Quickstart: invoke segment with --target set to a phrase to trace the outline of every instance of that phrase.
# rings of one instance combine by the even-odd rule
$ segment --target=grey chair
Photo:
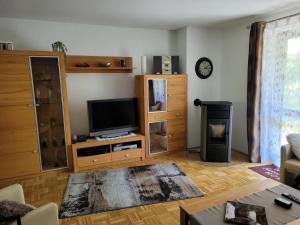
[[[286,179],[286,172],[288,172],[296,174],[300,174],[300,161],[293,153],[289,144],[281,146],[281,158],[280,177],[280,182],[285,183]]]

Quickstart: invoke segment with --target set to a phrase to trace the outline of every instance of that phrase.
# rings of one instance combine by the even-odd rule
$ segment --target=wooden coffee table
[[[198,202],[188,205],[184,206],[180,206],[180,224],[183,225],[188,225],[190,220],[190,215],[193,213],[201,211],[223,203],[227,201],[236,199],[241,198],[245,196],[250,195],[256,192],[264,191],[266,189],[271,188],[280,184],[280,183],[270,179],[266,179],[261,181],[253,182],[247,185],[230,189],[230,190],[223,193],[219,194],[213,196],[200,198]],[[299,225],[300,223],[300,219],[298,219],[294,221],[287,224],[288,225]]]

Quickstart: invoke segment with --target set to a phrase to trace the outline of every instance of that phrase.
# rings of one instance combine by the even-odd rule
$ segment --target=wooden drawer
[[[142,157],[142,150],[140,149],[135,149],[131,150],[125,150],[117,152],[113,152],[112,155],[112,161],[118,161],[130,159],[135,158]]]
[[[0,179],[10,178],[14,177],[27,175],[36,174],[40,172],[40,160],[39,151],[35,150],[33,151],[20,153],[0,155]]]
[[[35,131],[36,129],[36,120],[34,108],[33,106],[7,106],[3,107],[0,107],[0,130],[15,130],[30,129]]]
[[[35,129],[25,129],[21,130],[15,129],[13,130],[1,130],[0,133],[0,154],[8,154],[20,152],[25,152],[32,151],[36,149],[38,149],[38,145],[37,134]]]
[[[79,168],[80,167],[90,167],[95,165],[99,165],[99,164],[111,162],[111,154],[109,153],[105,153],[107,154],[94,155],[96,156],[79,157],[77,159]]]
[[[13,81],[2,81],[0,76],[0,104],[1,106],[6,105],[20,105],[18,104],[24,105],[33,104],[33,99],[32,86],[31,81],[17,81],[19,80]]]

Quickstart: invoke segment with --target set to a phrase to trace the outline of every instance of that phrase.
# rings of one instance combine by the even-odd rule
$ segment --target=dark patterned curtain
[[[249,44],[248,72],[247,95],[247,130],[248,146],[249,158],[250,162],[260,162],[261,159],[260,154],[260,116],[261,78],[262,57],[263,41],[263,35],[265,27],[265,22],[256,22],[251,25],[250,37]]]

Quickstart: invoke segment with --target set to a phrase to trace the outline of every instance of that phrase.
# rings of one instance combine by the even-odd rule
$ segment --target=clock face
[[[213,65],[211,61],[208,58],[204,57],[198,60],[195,66],[195,71],[198,77],[202,79],[207,79],[212,73],[213,69]]]

